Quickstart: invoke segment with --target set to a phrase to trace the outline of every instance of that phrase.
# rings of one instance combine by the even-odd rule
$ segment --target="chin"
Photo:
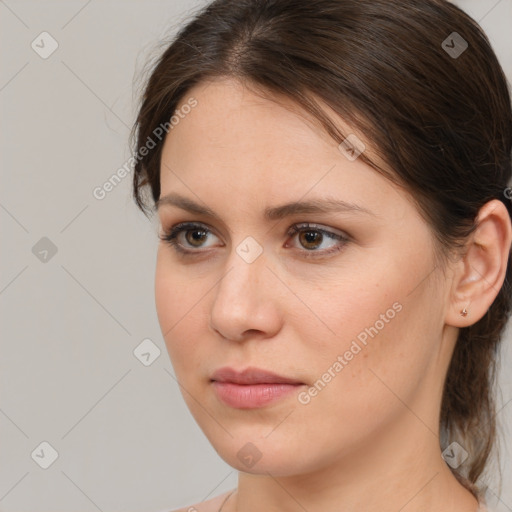
[[[297,449],[294,445],[286,443],[286,439],[290,440],[288,436],[280,437],[274,432],[268,436],[272,429],[265,428],[263,433],[255,435],[253,427],[250,434],[242,435],[231,428],[232,438],[227,435],[222,435],[222,439],[216,437],[215,439],[209,438],[210,442],[220,457],[229,465],[239,471],[252,474],[260,474],[265,475],[269,473],[273,476],[289,476],[313,470],[314,462],[303,450]]]

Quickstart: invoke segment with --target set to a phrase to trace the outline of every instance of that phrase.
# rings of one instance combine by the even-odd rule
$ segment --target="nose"
[[[253,261],[249,263],[234,250],[226,263],[226,271],[213,291],[214,295],[210,313],[210,327],[224,338],[229,340],[240,341],[256,336],[262,338],[273,337],[281,327],[281,308],[279,307],[280,293],[278,287],[280,283],[276,276],[270,269],[264,252]]]

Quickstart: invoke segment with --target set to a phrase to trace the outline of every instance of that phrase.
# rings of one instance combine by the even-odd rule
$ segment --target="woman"
[[[512,121],[511,102],[504,73],[479,26],[453,4],[438,0],[217,0],[205,7],[173,40],[149,76],[134,131],[136,150],[134,197],[142,212],[158,214],[161,243],[158,248],[155,293],[159,322],[184,399],[195,419],[222,459],[239,471],[238,488],[185,510],[216,511],[399,511],[473,512],[486,509],[481,477],[489,463],[496,436],[493,382],[496,353],[510,310],[511,204],[507,187],[511,176]]]

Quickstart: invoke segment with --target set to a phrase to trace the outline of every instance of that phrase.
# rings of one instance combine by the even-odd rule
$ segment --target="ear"
[[[512,226],[510,216],[504,204],[500,201],[495,199],[488,202],[481,208],[475,222],[477,227],[468,241],[466,254],[456,263],[451,293],[451,299],[445,320],[446,324],[457,327],[466,327],[474,324],[484,316],[497,296],[504,282],[512,241]],[[467,315],[460,314],[466,307]]]

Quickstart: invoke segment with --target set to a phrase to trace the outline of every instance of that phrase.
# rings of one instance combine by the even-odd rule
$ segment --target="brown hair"
[[[474,222],[480,208],[492,198],[503,201],[512,217],[512,205],[504,193],[511,176],[512,122],[511,102],[506,78],[485,34],[476,22],[454,5],[442,0],[243,0],[216,0],[205,7],[175,36],[154,67],[147,82],[133,133],[136,155],[133,180],[134,199],[145,215],[151,210],[142,194],[149,184],[153,202],[160,197],[160,158],[164,139],[160,137],[153,150],[141,157],[141,150],[154,135],[156,128],[167,123],[192,86],[211,79],[230,76],[258,89],[290,98],[321,124],[332,138],[341,143],[346,137],[316,101],[317,97],[370,140],[379,160],[386,163],[392,173],[362,152],[360,158],[410,193],[419,210],[432,229],[441,264],[452,251],[461,250],[475,227]],[[459,480],[476,495],[480,492],[476,484],[485,469],[496,439],[494,392],[497,350],[511,309],[511,268],[509,256],[505,282],[485,316],[475,324],[461,329],[447,374],[441,406],[440,430],[443,447],[456,440],[470,455],[460,467],[452,470]]]

